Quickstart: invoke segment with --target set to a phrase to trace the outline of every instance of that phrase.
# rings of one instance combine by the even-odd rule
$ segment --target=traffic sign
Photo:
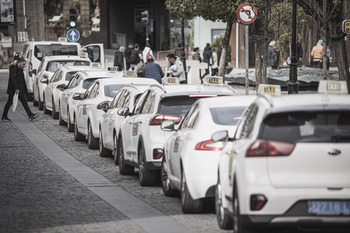
[[[244,24],[249,24],[253,23],[256,19],[257,17],[257,10],[255,6],[249,3],[242,3],[237,9],[237,17],[240,22]]]
[[[69,29],[66,36],[67,38],[70,42],[75,42],[79,40],[80,36],[80,34],[78,30],[74,29],[70,29],[70,31]]]
[[[344,20],[342,23],[342,31],[346,34],[350,34],[350,20]]]

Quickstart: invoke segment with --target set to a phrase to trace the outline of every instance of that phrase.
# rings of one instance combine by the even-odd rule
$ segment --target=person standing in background
[[[153,58],[149,58],[146,65],[144,66],[142,70],[143,74],[143,77],[150,78],[152,78],[159,82],[161,85],[162,83],[162,79],[164,76],[164,74],[159,64],[155,63]]]
[[[125,69],[124,64],[124,55],[125,47],[123,46],[121,46],[118,51],[116,51],[114,58],[114,66],[118,67],[118,70],[121,71]]]
[[[296,42],[296,57],[297,61],[301,60],[303,56],[303,52],[301,44],[297,41]]]
[[[218,68],[220,66],[220,62],[222,51],[222,46],[223,46],[221,42],[220,45],[217,51],[217,62]]]
[[[204,48],[203,55],[203,63],[207,63],[208,64],[208,68],[204,70],[206,71],[205,72],[201,78],[201,82],[203,83],[203,81],[202,81],[205,76],[209,74],[210,62],[210,60],[212,56],[212,52],[210,47],[210,43],[206,43],[206,47]]]
[[[327,70],[329,70],[330,63],[332,63],[332,55],[331,51],[327,45],[327,51],[326,49],[327,55]]]
[[[214,50],[212,54],[211,62],[212,66],[212,76],[214,76],[218,74],[218,62],[217,51],[218,49],[216,45],[214,48]]]
[[[151,47],[150,49],[150,45],[147,41],[146,46],[143,51],[142,54],[143,59],[144,63],[148,63],[147,62],[149,58],[154,58],[154,56]]]
[[[322,69],[323,55],[323,40],[319,40],[317,43],[317,45],[313,47],[312,52],[311,50],[311,55],[313,58],[314,67],[317,68]]]
[[[126,70],[129,70],[131,66],[132,63],[130,61],[131,52],[133,51],[133,44],[134,43],[130,42],[129,41],[128,48],[126,48],[124,53],[126,65]]]
[[[192,56],[192,60],[197,60],[201,63],[202,62],[202,58],[201,58],[199,49],[200,48],[196,47],[193,49],[194,53]]]

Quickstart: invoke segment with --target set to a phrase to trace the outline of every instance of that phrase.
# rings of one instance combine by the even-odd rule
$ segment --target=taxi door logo
[[[134,123],[133,126],[132,132],[132,136],[136,136],[138,133],[138,123]]]

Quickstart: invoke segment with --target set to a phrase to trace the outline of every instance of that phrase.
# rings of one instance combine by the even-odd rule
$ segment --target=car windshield
[[[158,111],[157,113],[161,114],[183,116],[185,115],[195,101],[199,99],[198,97],[180,96],[174,96],[172,97],[166,97],[162,99],[159,105]]]
[[[237,107],[225,107],[211,108],[210,110],[213,121],[217,124],[222,125],[237,125],[238,122],[241,117],[241,115],[243,112],[245,108],[246,107],[241,106]]]
[[[48,62],[47,66],[46,67],[46,71],[54,72],[55,71],[61,67],[64,66],[89,66],[90,62],[88,61],[76,60],[78,61],[70,60],[66,61],[62,60],[63,61],[54,61]]]
[[[78,49],[76,45],[68,45],[56,44],[52,44],[50,45],[35,45],[34,48],[34,55],[37,59],[41,61],[45,56],[66,55],[78,55]]]
[[[105,85],[104,88],[105,96],[109,97],[114,98],[121,88],[122,88],[127,84],[113,84],[111,85]]]
[[[85,89],[89,88],[92,83],[99,78],[89,78],[91,79],[87,79],[83,81],[83,89]]]
[[[271,114],[263,122],[259,136],[261,139],[281,141],[292,142],[350,142],[350,111],[323,111],[317,112],[313,111],[311,112],[294,112],[279,114]]]

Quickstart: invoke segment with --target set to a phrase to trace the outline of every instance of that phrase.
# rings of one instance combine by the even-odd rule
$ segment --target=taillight
[[[151,119],[149,125],[161,125],[162,121],[166,120],[170,120],[174,121],[175,124],[177,124],[181,121],[182,117],[181,116],[165,115],[157,115]]]
[[[158,159],[162,158],[163,154],[163,150],[160,148],[155,148],[157,149],[153,149],[153,159]]]
[[[260,157],[279,156],[287,156],[291,154],[295,147],[295,143],[282,142],[278,141],[258,140],[251,144],[246,153],[246,157]]]
[[[196,144],[195,149],[195,150],[199,150],[216,151],[222,151],[223,147],[223,143],[219,141],[218,142],[211,140],[205,140],[207,141],[203,141]]]
[[[30,77],[32,77],[32,73],[30,72],[32,69],[32,65],[33,67],[32,62],[29,62],[29,67],[28,71],[30,71],[28,73]]]
[[[111,102],[112,101],[103,101],[105,102],[101,102],[101,103],[97,105],[97,109],[105,110],[108,109]]]
[[[251,195],[250,200],[250,209],[253,211],[261,210],[267,202],[267,198],[264,195],[260,194],[253,194],[255,195]]]

